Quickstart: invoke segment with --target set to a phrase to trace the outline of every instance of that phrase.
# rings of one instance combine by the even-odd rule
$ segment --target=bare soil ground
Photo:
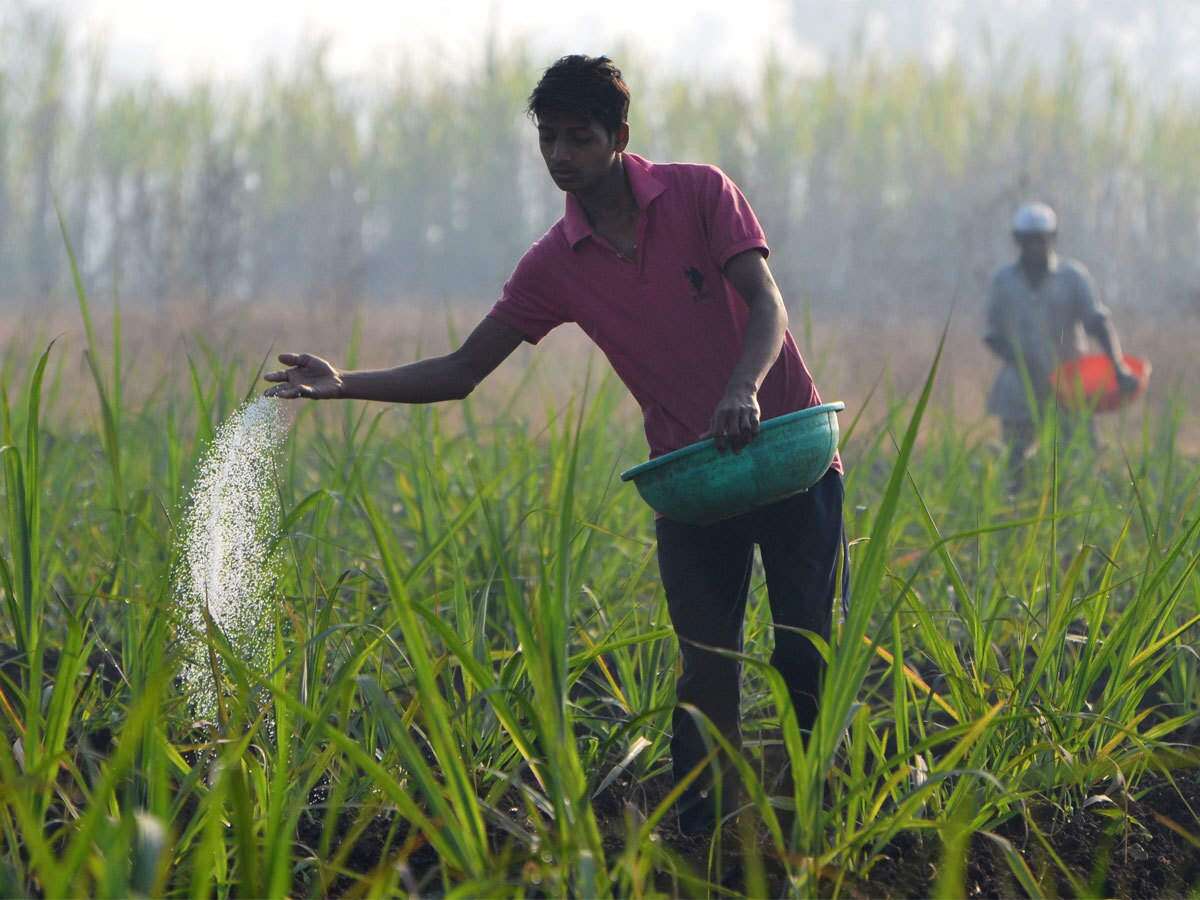
[[[1179,774],[1172,783],[1162,778],[1149,778],[1118,812],[1086,808],[1064,815],[1046,806],[1029,812],[1061,861],[1071,870],[1076,886],[1058,871],[1049,853],[1019,816],[993,832],[1019,852],[1041,883],[1063,897],[1077,896],[1076,885],[1083,885],[1086,895],[1136,898],[1193,896],[1200,887],[1200,771]],[[354,890],[353,873],[369,873],[384,865],[401,864],[406,887],[425,896],[442,892],[436,853],[420,840],[410,841],[391,813],[381,813],[362,822],[356,811],[340,811],[330,852],[342,852],[346,873],[325,888],[333,895]],[[935,834],[904,832],[888,845],[867,879],[840,883],[840,895],[855,898],[918,898],[932,895],[941,865],[942,847]],[[665,776],[641,782],[618,781],[596,807],[610,856],[619,855],[626,814],[644,818],[670,788]],[[1020,898],[1029,896],[1013,875],[997,840],[977,833],[969,843],[964,884],[966,896],[974,898]],[[659,828],[660,839],[679,864],[660,873],[657,888],[675,896],[702,895],[709,866],[709,840],[682,837],[669,816]],[[728,828],[722,864],[712,875],[725,889],[740,893],[745,889],[744,836]],[[326,809],[318,802],[301,820],[296,843],[312,852],[320,845]],[[785,873],[761,835],[757,836],[771,896],[786,893]],[[498,848],[513,839],[499,828],[492,830]],[[300,877],[296,886],[298,893],[311,893],[313,886]],[[822,894],[835,890],[832,879]]]

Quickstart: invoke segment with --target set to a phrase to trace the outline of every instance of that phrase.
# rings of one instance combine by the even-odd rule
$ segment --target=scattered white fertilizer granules
[[[216,432],[213,443],[200,464],[180,530],[182,549],[173,577],[173,597],[180,619],[181,679],[195,716],[213,722],[217,712],[217,689],[210,660],[205,608],[240,660],[254,672],[266,673],[274,641],[273,587],[282,562],[282,550],[277,543],[281,512],[274,480],[278,452],[287,437],[288,423],[281,401],[260,397],[237,410]]]

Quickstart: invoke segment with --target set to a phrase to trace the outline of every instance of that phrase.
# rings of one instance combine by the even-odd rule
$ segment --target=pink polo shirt
[[[641,407],[652,458],[701,439],[741,354],[749,309],[722,271],[733,256],[750,249],[769,254],[763,230],[739,188],[717,167],[691,164],[657,164],[625,152],[622,160],[641,215],[638,225],[636,259],[623,259],[607,241],[594,233],[577,198],[567,193],[565,215],[524,254],[489,315],[522,333],[533,344],[559,324],[573,321],[599,346]],[[758,397],[763,420],[822,402],[790,332],[778,358],[761,385]]]

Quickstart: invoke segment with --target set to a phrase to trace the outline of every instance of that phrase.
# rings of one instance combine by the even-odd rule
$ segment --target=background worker
[[[1053,394],[1051,376],[1059,365],[1087,353],[1087,337],[1093,338],[1113,363],[1121,391],[1134,391],[1139,382],[1123,361],[1119,339],[1107,308],[1099,302],[1093,280],[1082,263],[1060,257],[1055,250],[1058,231],[1057,216],[1053,209],[1041,201],[1023,204],[1013,217],[1012,233],[1019,252],[1018,260],[1000,269],[992,279],[987,308],[987,320],[984,342],[1003,363],[987,399],[988,412],[999,417],[1008,453],[1009,472],[1015,486],[1019,486],[1023,463],[1035,447],[1037,423]],[[1063,421],[1068,438],[1080,422],[1064,410]]]

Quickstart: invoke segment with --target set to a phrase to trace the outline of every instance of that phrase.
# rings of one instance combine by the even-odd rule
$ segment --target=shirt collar
[[[1060,262],[1060,256],[1056,251],[1052,250],[1049,254],[1047,262],[1046,277],[1054,276],[1058,273],[1061,267]],[[1030,282],[1029,277],[1019,259],[1013,265],[1013,269],[1024,285],[1031,290],[1036,290],[1035,286]]]
[[[654,165],[642,157],[629,153],[622,153],[622,161],[635,201],[640,209],[646,209],[652,201],[666,190],[666,185],[655,177],[652,171]],[[592,235],[592,227],[582,206],[573,193],[567,193],[566,198],[565,213],[563,219],[564,234],[572,248],[585,238]]]

